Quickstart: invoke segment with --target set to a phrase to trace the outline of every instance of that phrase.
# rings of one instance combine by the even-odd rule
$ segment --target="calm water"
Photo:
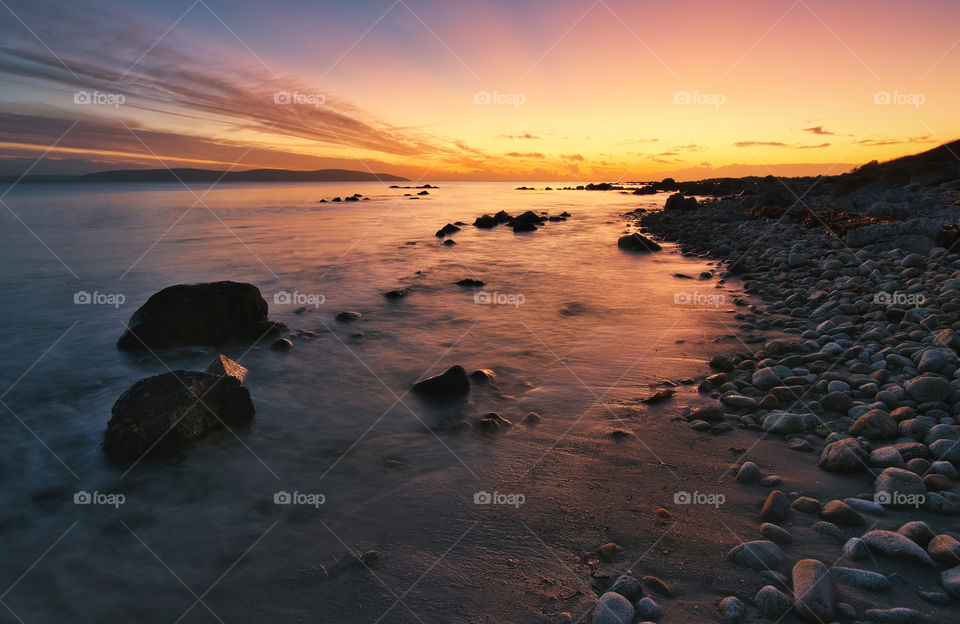
[[[660,206],[665,198],[568,191],[518,192],[509,184],[446,184],[415,202],[380,184],[222,185],[204,195],[205,187],[155,186],[20,186],[3,199],[19,217],[0,211],[0,282],[3,312],[0,388],[5,409],[0,440],[2,564],[2,622],[123,621],[154,622],[289,621],[369,622],[458,621],[457,604],[487,604],[482,621],[520,621],[518,598],[481,581],[484,560],[507,561],[518,532],[493,527],[519,513],[538,513],[531,499],[524,509],[474,506],[474,493],[509,485],[521,494],[530,471],[561,437],[582,439],[586,451],[617,424],[598,406],[647,395],[650,383],[700,374],[703,362],[693,345],[728,331],[730,306],[699,308],[673,304],[677,290],[715,294],[714,283],[675,279],[673,273],[697,274],[709,266],[671,250],[645,257],[624,254],[615,247],[628,209]],[[134,380],[168,370],[163,363],[135,360],[114,349],[123,324],[148,295],[170,284],[225,279],[252,282],[270,303],[270,316],[301,332],[289,354],[242,346],[225,351],[251,369],[247,382],[258,411],[254,423],[237,437],[222,434],[200,442],[181,458],[142,461],[131,468],[107,463],[98,449],[113,402]],[[414,381],[456,364],[497,371],[497,387],[476,389],[465,403],[436,409],[404,393]],[[464,227],[450,249],[432,235],[443,224],[501,210],[570,211],[574,217],[526,235]],[[544,423],[534,431],[521,426],[493,438],[448,433],[449,424],[493,410],[516,422],[528,409],[543,413]],[[216,352],[194,348],[162,356],[171,368],[204,368]],[[484,305],[452,282],[469,276],[480,280],[507,305]],[[350,567],[348,548],[381,552],[377,578]],[[121,507],[73,504],[77,491],[123,494]],[[277,491],[323,494],[323,506],[273,504]],[[125,299],[121,305],[74,304],[78,291]],[[280,290],[312,297],[320,305],[274,305]],[[372,200],[334,205],[317,200],[360,192]],[[362,320],[345,326],[332,319],[341,310],[362,311]],[[408,298],[388,302],[382,292],[412,285]],[[458,577],[472,562],[480,576]]]

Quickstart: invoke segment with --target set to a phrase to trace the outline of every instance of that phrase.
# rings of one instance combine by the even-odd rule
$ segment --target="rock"
[[[928,349],[923,352],[917,365],[917,370],[921,373],[946,373],[948,368],[950,368],[950,361],[945,352],[935,349]]]
[[[459,227],[451,223],[448,223],[435,233],[436,237],[441,238],[452,234],[461,230]]]
[[[521,420],[521,423],[527,426],[534,426],[539,425],[542,421],[541,416],[537,412],[531,411],[525,414]]]
[[[936,535],[930,526],[926,522],[920,521],[913,521],[905,524],[899,528],[897,532],[916,543],[923,548],[926,548],[930,542]]]
[[[772,367],[765,367],[754,372],[751,379],[752,385],[762,390],[767,390],[777,386],[783,385],[779,375],[777,373]]]
[[[780,620],[791,609],[793,605],[790,597],[780,590],[771,585],[766,585],[757,592],[753,601],[763,617],[769,620]]]
[[[740,621],[743,617],[745,613],[745,606],[741,600],[734,596],[727,596],[720,601],[718,607],[721,624],[734,624]]]
[[[831,575],[840,583],[847,586],[865,589],[873,591],[885,591],[889,589],[891,585],[889,579],[882,574],[866,570],[837,566],[833,566],[830,570]]]
[[[949,381],[942,377],[926,375],[915,378],[908,382],[905,388],[908,395],[919,403],[923,403],[933,401],[943,401],[950,393],[951,389]]]
[[[734,409],[755,409],[757,406],[757,401],[753,398],[737,394],[730,394],[721,397],[721,402],[725,405]]]
[[[468,395],[470,388],[470,383],[466,372],[462,366],[454,365],[442,374],[422,380],[413,385],[413,391],[425,397],[445,399]]]
[[[384,293],[384,297],[388,299],[398,299],[403,298],[409,295],[411,291],[410,287],[406,287],[404,288],[394,289]]]
[[[804,415],[779,411],[769,413],[764,419],[762,426],[762,430],[766,432],[781,435],[800,433],[806,430],[806,422],[803,416]]]
[[[491,215],[482,215],[475,220],[473,224],[476,227],[484,229],[489,229],[494,227],[498,225],[498,221]]]
[[[786,530],[773,523],[763,523],[760,528],[760,536],[766,539],[781,544],[789,543],[793,541],[791,534]]]
[[[712,404],[694,410],[690,415],[690,420],[697,419],[709,422],[717,422],[722,421],[724,417],[724,412],[717,406]]]
[[[927,551],[934,560],[946,566],[955,566],[960,565],[960,541],[949,535],[945,534],[940,534],[933,538],[929,543],[927,547]]]
[[[879,409],[874,409],[867,412],[858,418],[849,429],[849,433],[855,437],[865,437],[870,440],[879,440],[896,438],[898,434],[898,423],[886,412]]]
[[[821,520],[814,523],[811,527],[812,530],[825,536],[839,540],[843,537],[842,533],[838,526],[830,522]]]
[[[820,501],[809,497],[802,496],[797,498],[791,503],[791,507],[797,511],[802,513],[806,513],[810,514],[819,512],[820,507]]]
[[[948,439],[939,439],[929,445],[930,452],[936,460],[950,462],[954,464],[960,464],[960,444],[956,441]]]
[[[756,540],[739,545],[728,552],[727,559],[736,564],[756,570],[772,569],[781,566],[785,558],[782,551],[774,542],[766,540]]]
[[[832,472],[855,472],[867,468],[867,461],[868,455],[859,442],[853,438],[844,438],[831,443],[824,448],[818,466],[823,469]]]
[[[215,360],[209,365],[206,371],[217,375],[225,375],[233,377],[242,383],[245,379],[248,372],[246,368],[222,354],[219,354]]]
[[[754,462],[747,461],[742,464],[737,473],[736,480],[741,483],[753,483],[759,481],[761,477],[761,472],[758,466]]]
[[[941,583],[948,593],[956,598],[960,598],[960,565],[941,572],[940,577]]]
[[[122,394],[114,404],[102,445],[104,453],[113,460],[130,460],[139,459],[149,452],[159,454],[177,452],[188,442],[199,438],[214,430],[244,424],[254,416],[255,410],[248,391],[235,376],[205,372],[180,370],[142,379]]]
[[[846,413],[854,404],[852,399],[845,393],[841,391],[835,391],[829,393],[819,400],[823,408],[829,411],[841,413]]]
[[[867,533],[861,538],[872,553],[883,555],[903,561],[933,566],[934,562],[926,552],[913,541],[901,534],[885,530],[874,530]]]
[[[717,370],[730,372],[734,370],[734,366],[732,362],[728,357],[721,355],[717,355],[712,357],[709,363],[710,367]]]
[[[673,590],[670,585],[658,577],[650,575],[646,576],[642,576],[642,580],[654,591],[663,596],[673,596],[675,592]]]
[[[350,322],[358,320],[363,316],[360,312],[350,311],[343,311],[336,314],[335,320],[339,322]]]
[[[801,452],[811,452],[814,450],[812,445],[806,440],[798,437],[795,437],[788,440],[787,445],[789,449]]]
[[[879,624],[917,624],[929,621],[925,615],[915,610],[903,607],[886,609],[868,609],[864,614],[867,620]]]
[[[832,500],[826,504],[820,514],[823,519],[838,525],[845,526],[861,526],[866,523],[865,519],[855,510],[841,500]]]
[[[286,329],[283,324],[267,320],[268,306],[257,287],[251,284],[226,281],[217,282],[169,286],[155,293],[132,315],[123,334],[116,345],[121,349],[135,351],[168,347],[193,345],[218,346],[233,342],[249,342]]]
[[[469,378],[472,382],[483,383],[491,383],[496,379],[496,375],[494,371],[490,369],[478,369],[470,373]]]
[[[618,593],[612,592],[606,592],[599,599],[593,610],[591,621],[594,624],[630,624],[634,616],[635,610],[631,602]]]
[[[948,477],[940,474],[926,474],[922,478],[925,489],[931,492],[948,491],[952,489],[953,483]]]
[[[884,507],[875,501],[850,497],[843,500],[843,502],[861,514],[883,515],[887,512]]]
[[[481,280],[470,278],[465,278],[454,282],[458,285],[462,287],[481,287],[485,285],[485,282]]]
[[[927,492],[920,476],[905,469],[891,467],[885,469],[875,480],[876,501],[888,507],[899,509],[919,506],[923,501],[923,497]]]
[[[638,579],[628,573],[620,576],[611,587],[608,591],[620,594],[632,603],[638,600],[643,594],[643,589]]]
[[[612,542],[609,542],[598,547],[597,552],[602,560],[609,562],[613,559],[616,554],[620,549],[618,545]]]
[[[631,234],[623,236],[618,239],[618,247],[627,251],[645,253],[660,251],[662,247],[648,238],[636,232]]]
[[[819,561],[812,559],[803,559],[796,563],[792,571],[793,588],[795,600],[795,608],[799,615],[805,620],[823,623],[832,621],[835,608],[834,592],[831,578],[827,566]]]
[[[293,345],[292,341],[287,338],[280,338],[273,342],[270,346],[271,349],[277,351],[287,351],[292,349]]]
[[[659,604],[649,597],[644,597],[636,603],[636,613],[638,617],[644,620],[658,620],[662,615],[662,610]]]
[[[866,559],[871,556],[869,547],[859,538],[855,537],[849,539],[844,545],[842,551],[843,557],[851,561],[857,561]]]
[[[781,490],[772,490],[768,496],[761,510],[761,519],[767,522],[778,522],[786,519],[790,508],[790,502]]]

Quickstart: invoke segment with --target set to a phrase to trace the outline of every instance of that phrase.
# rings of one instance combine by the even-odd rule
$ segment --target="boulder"
[[[164,288],[150,297],[131,317],[124,332],[117,343],[119,349],[137,351],[168,347],[195,345],[218,346],[232,342],[254,341],[287,328],[282,324],[267,319],[268,306],[257,287],[251,284],[222,281],[220,282],[177,285]]]
[[[207,372],[178,370],[139,380],[118,398],[113,407],[102,445],[104,453],[113,460],[136,460],[149,453],[167,454],[181,450],[187,442],[197,439],[212,431],[246,423],[254,416],[255,410],[248,391],[235,376]]]
[[[636,232],[631,234],[623,236],[618,239],[618,247],[626,251],[646,253],[651,252],[660,251],[662,247],[650,239]]]
[[[942,401],[947,398],[951,391],[950,383],[946,378],[930,375],[925,375],[915,378],[908,382],[905,389],[910,397],[920,403],[935,401]]]
[[[934,560],[946,566],[955,566],[960,565],[960,541],[948,534],[940,534],[933,538],[929,543],[927,547],[927,551]]]
[[[915,473],[902,468],[890,467],[884,469],[875,481],[876,501],[888,507],[899,508],[917,507],[923,503],[923,498],[927,491],[921,477]]]
[[[455,365],[443,373],[420,381],[413,385],[413,391],[425,397],[441,399],[455,398],[467,395],[470,389],[470,382],[467,374],[462,366]]]
[[[766,585],[758,591],[754,598],[754,603],[763,617],[769,620],[780,620],[792,607],[792,601],[784,592],[771,585]]]

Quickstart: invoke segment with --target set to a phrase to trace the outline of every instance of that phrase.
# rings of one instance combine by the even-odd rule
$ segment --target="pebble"
[[[903,561],[933,566],[934,562],[926,552],[917,544],[905,536],[891,531],[883,530],[874,530],[867,533],[861,538],[871,552]]]
[[[799,614],[805,619],[813,621],[829,622],[833,619],[835,607],[835,597],[830,574],[826,565],[816,559],[802,559],[795,564],[792,571],[793,588],[795,599],[794,605]]]
[[[742,601],[738,598],[734,596],[727,596],[720,601],[718,606],[721,624],[734,624],[742,619],[745,614],[745,607]]]
[[[774,542],[783,544],[792,542],[793,540],[792,536],[789,531],[773,523],[763,523],[760,528],[760,533],[761,537]]]
[[[761,615],[768,620],[779,620],[793,607],[793,603],[790,597],[782,591],[771,585],[767,585],[760,589],[755,596],[753,601],[759,610]]]
[[[736,480],[741,483],[752,483],[760,480],[762,475],[759,467],[753,462],[747,461],[742,464],[737,473]]]
[[[854,509],[842,501],[838,500],[831,500],[823,508],[820,514],[821,518],[838,525],[847,526],[861,526],[867,523],[865,519]]]
[[[641,619],[657,621],[662,615],[662,610],[659,604],[649,597],[644,597],[636,603],[636,613]]]

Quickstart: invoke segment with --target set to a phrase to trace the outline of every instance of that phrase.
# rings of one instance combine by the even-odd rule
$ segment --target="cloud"
[[[885,138],[873,139],[862,139],[857,141],[857,144],[869,146],[884,146],[904,144],[931,143],[937,142],[937,140],[930,135],[924,135],[917,137],[912,137],[904,139]]]
[[[823,126],[816,126],[812,127],[803,129],[804,132],[808,132],[817,135],[835,135],[836,133],[825,129]]]
[[[540,159],[544,159],[545,157],[544,153],[534,152],[524,153],[514,152],[510,152],[504,155],[514,158]]]
[[[687,145],[678,146],[672,149],[686,151],[701,151],[703,148],[695,144],[689,144]]]
[[[30,129],[42,143],[66,120],[82,117],[97,118],[112,129],[105,138],[106,148],[140,151],[144,148],[122,125],[143,129],[144,141],[151,150],[176,152],[181,148],[149,142],[156,137],[169,142],[179,137],[186,150],[207,141],[212,147],[242,143],[280,152],[312,154],[320,143],[335,151],[357,150],[402,157],[462,155],[456,143],[410,129],[401,129],[374,117],[346,100],[296,76],[279,76],[250,56],[213,48],[197,38],[183,38],[175,29],[143,55],[143,41],[156,41],[155,25],[131,14],[36,4],[17,9],[27,23],[43,23],[42,40],[58,42],[56,57],[13,20],[0,20],[0,80],[14,82],[25,79],[51,93],[46,101],[63,101],[59,111],[48,110],[46,125],[39,115],[32,115]],[[121,94],[127,101],[119,107],[74,104],[73,94],[79,91]],[[0,141],[26,141],[17,128],[7,128]],[[278,93],[301,94],[305,102],[284,103]],[[178,129],[151,135],[146,129],[159,127]],[[77,138],[72,132],[64,140],[64,147],[70,147]],[[88,140],[83,147],[90,148],[96,142]]]
[[[496,138],[515,139],[531,139],[529,140],[541,139],[541,137],[526,132],[522,134],[501,134]]]
[[[571,161],[576,161],[581,162],[585,160],[584,156],[580,154],[568,154],[566,155],[561,155],[561,159]]]
[[[756,147],[778,147],[790,149],[819,149],[829,147],[831,143],[824,143],[817,145],[806,145],[788,144],[783,142],[773,141],[740,141],[733,144],[737,147],[743,148]]]

